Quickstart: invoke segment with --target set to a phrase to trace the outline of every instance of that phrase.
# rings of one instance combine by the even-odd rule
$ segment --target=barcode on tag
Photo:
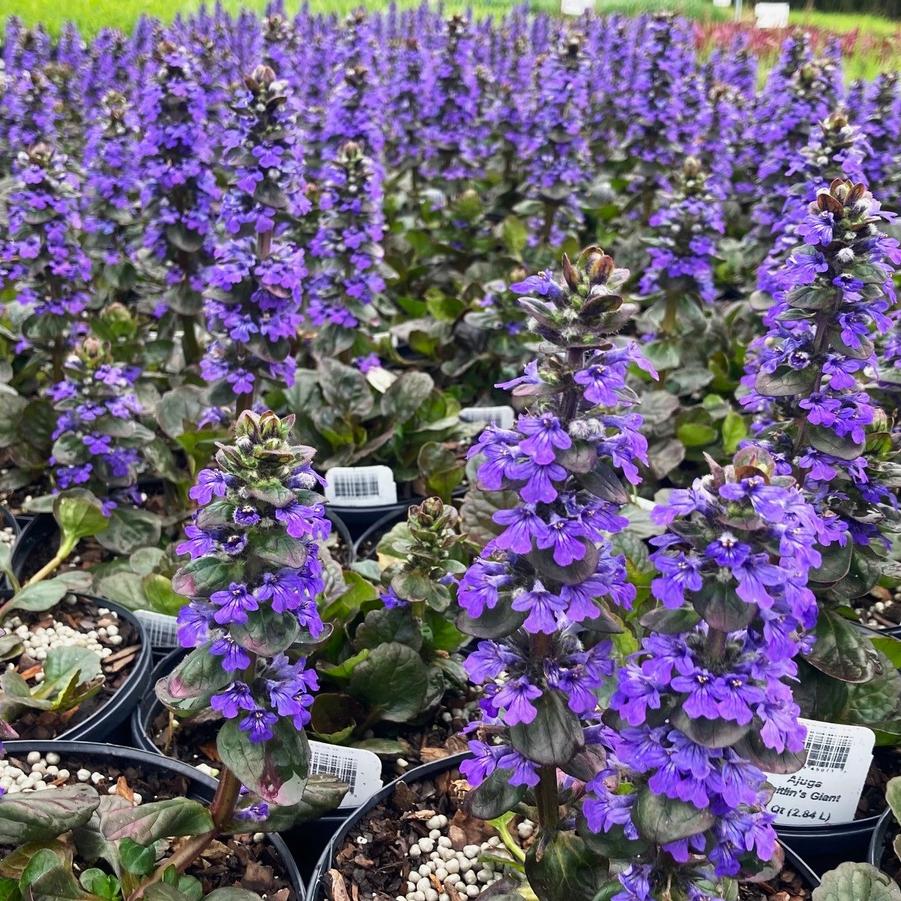
[[[485,407],[469,407],[461,409],[459,416],[461,421],[469,423],[479,423],[496,426],[503,429],[512,429],[514,422],[515,414],[512,406],[487,406]]]
[[[333,467],[326,472],[326,482],[325,495],[328,502],[338,506],[357,507],[378,506],[397,503],[397,489],[392,470],[386,466],[378,465],[362,467]]]
[[[806,745],[808,753],[806,768],[825,771],[845,770],[852,744],[850,736],[844,735],[837,735],[833,733],[824,733],[811,729],[808,734]]]
[[[372,751],[332,745],[311,740],[311,772],[331,775],[348,784],[349,788],[340,805],[342,808],[359,806],[382,787],[381,774],[381,761]]]
[[[842,725],[802,719],[801,723],[808,728],[805,744],[807,755],[806,763],[798,772],[786,775],[767,774],[767,779],[775,791],[767,809],[775,815],[776,826],[820,826],[828,824],[836,825],[853,822],[871,763],[875,737],[873,732],[865,727]]]

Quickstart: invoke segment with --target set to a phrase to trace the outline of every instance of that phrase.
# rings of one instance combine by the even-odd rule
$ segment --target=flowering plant
[[[434,493],[447,500],[464,475],[461,444],[465,431],[459,418],[460,404],[452,394],[437,389],[431,376],[424,372],[406,371],[398,375],[383,367],[378,357],[367,355],[348,365],[331,358],[318,359],[316,369],[298,369],[293,387],[286,394],[287,407],[296,415],[296,430],[301,439],[317,449],[320,464],[325,471],[334,466],[384,464],[390,466],[398,483],[415,483],[420,494]]]
[[[617,345],[611,338],[635,313],[618,292],[628,277],[599,247],[588,247],[573,264],[564,256],[562,284],[544,272],[513,286],[530,318],[530,329],[542,337],[541,356],[527,365],[523,375],[503,385],[528,404],[512,430],[488,427],[473,447],[480,486],[492,491],[509,489],[516,506],[496,512],[493,519],[502,529],[463,575],[458,591],[459,629],[481,640],[464,665],[471,679],[482,687],[483,722],[474,726],[476,738],[469,744],[474,756],[460,767],[475,788],[468,798],[474,814],[494,819],[529,797],[543,833],[535,854],[526,861],[526,872],[536,891],[556,894],[554,865],[573,850],[571,791],[559,784],[559,770],[586,781],[597,771],[596,741],[584,733],[582,720],[600,716],[599,696],[614,668],[610,635],[623,629],[618,611],[630,608],[636,589],[627,582],[624,558],[612,550],[608,537],[628,524],[619,511],[629,498],[629,485],[639,482],[638,464],[646,462],[646,443],[639,431],[642,418],[629,410],[636,397],[626,385],[626,373],[632,362],[654,374],[632,341]]]
[[[462,534],[459,515],[454,507],[434,496],[410,508],[406,517],[379,540],[376,561],[359,562],[354,568],[372,580],[376,588],[355,579],[347,592],[323,609],[323,619],[334,627],[334,634],[353,636],[347,644],[328,643],[315,657],[320,675],[333,690],[317,694],[312,706],[312,726],[322,737],[343,742],[355,740],[366,730],[377,726],[411,722],[436,712],[451,690],[462,694],[467,680],[456,653],[467,638],[455,628],[457,579],[477,550]]]
[[[178,550],[192,558],[173,578],[173,589],[191,599],[178,616],[179,641],[193,650],[157,687],[158,698],[177,715],[184,716],[210,708],[225,719],[216,739],[223,770],[211,811],[216,830],[226,829],[233,820],[271,823],[270,809],[283,825],[311,804],[305,796],[310,756],[304,730],[318,682],[304,655],[326,632],[315,604],[322,585],[318,545],[330,531],[321,498],[315,491],[319,481],[310,466],[314,450],[288,443],[293,418],[244,411],[236,425],[234,443],[220,446],[213,466],[200,472],[190,496],[201,505]],[[194,854],[212,839],[211,835],[199,837],[189,853]],[[336,788],[325,803],[339,800],[344,791]]]
[[[828,188],[821,188],[795,228],[803,243],[790,254],[781,272],[776,301],[768,316],[769,332],[753,344],[743,403],[758,416],[759,439],[773,453],[779,474],[794,472],[822,517],[823,564],[810,573],[811,585],[821,605],[816,644],[805,658],[810,667],[803,670],[807,712],[825,719],[852,715],[854,686],[893,675],[893,667],[878,654],[867,634],[845,618],[841,608],[870,591],[880,577],[889,543],[883,533],[898,526],[897,502],[887,484],[892,467],[885,456],[887,421],[866,391],[867,373],[879,371],[873,344],[874,334],[892,327],[888,312],[896,301],[891,272],[901,259],[896,241],[880,231],[880,223],[890,217],[862,184],[836,178]],[[896,693],[887,691],[884,701],[867,721],[893,720],[890,732],[899,733]],[[841,680],[827,693],[817,688],[824,678]]]
[[[635,858],[619,877],[622,887],[615,901],[643,901],[661,896],[664,887],[678,900],[709,901],[731,896],[726,884],[734,877],[752,875],[775,857],[776,841],[764,772],[792,773],[804,765],[804,735],[789,683],[797,679],[796,656],[810,648],[805,633],[815,625],[816,598],[806,585],[808,572],[822,561],[816,547],[821,527],[818,516],[789,476],[777,476],[774,461],[767,452],[748,446],[725,468],[713,464],[711,474],[686,489],[676,489],[652,516],[668,530],[651,542],[659,549],[650,557],[658,570],[651,589],[660,606],[641,617],[647,634],[618,676],[610,706],[619,719],[608,739],[616,763],[589,782],[584,812],[593,847],[609,856]]]
[[[300,326],[301,282],[305,274],[303,251],[286,236],[287,218],[301,215],[310,209],[303,191],[297,147],[291,136],[296,124],[286,86],[269,66],[259,66],[245,80],[232,102],[238,125],[225,134],[224,145],[234,172],[234,184],[223,200],[221,216],[230,239],[219,247],[208,279],[211,287],[206,304],[207,327],[215,339],[207,349],[200,370],[209,383],[225,380],[228,395],[238,395],[237,410],[251,407],[254,394],[260,395],[260,378],[265,375],[286,386],[293,382],[294,364],[291,347]]]

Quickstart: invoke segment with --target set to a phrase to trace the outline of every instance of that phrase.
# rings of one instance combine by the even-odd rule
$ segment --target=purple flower
[[[259,609],[258,600],[245,584],[231,582],[227,590],[215,591],[210,597],[211,602],[219,607],[214,614],[215,621],[221,625],[228,625],[234,623],[247,623],[248,614]]]
[[[227,719],[231,719],[237,717],[241,711],[253,711],[257,706],[251,688],[245,683],[236,681],[227,686],[224,690],[213,695],[210,700],[211,707]]]
[[[209,504],[213,497],[225,497],[230,484],[233,480],[230,476],[218,470],[203,469],[198,473],[195,485],[189,490],[189,496],[196,502],[201,505]]]
[[[271,740],[274,736],[273,728],[278,721],[278,716],[262,708],[256,708],[241,720],[239,724],[240,729],[248,734],[251,741],[255,743],[261,743]]]

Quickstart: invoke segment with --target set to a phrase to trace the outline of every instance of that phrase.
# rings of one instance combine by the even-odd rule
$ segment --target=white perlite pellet
[[[11,631],[21,640],[25,654],[36,660],[45,660],[48,652],[54,647],[81,647],[95,652],[102,660],[112,655],[115,646],[121,645],[123,641],[117,625],[113,624],[86,632],[76,630],[66,624],[54,620],[49,625],[33,628],[27,625],[18,617],[13,617],[6,625],[7,631]],[[118,620],[116,614],[100,607],[100,614],[112,620]]]
[[[451,893],[443,889],[451,887],[458,897],[475,898],[502,877],[501,865],[496,863],[497,858],[511,859],[496,835],[480,845],[470,844],[459,850],[454,850],[452,840],[444,833],[450,823],[446,815],[435,815],[424,821],[429,833],[417,841],[408,851],[411,863],[405,894],[396,896],[395,901],[450,901]],[[534,825],[525,819],[517,827],[520,838],[525,839],[533,835]],[[482,859],[487,853],[496,860]]]
[[[32,791],[39,791],[66,783],[70,777],[69,769],[59,767],[60,757],[58,753],[50,752],[44,756],[33,750],[25,758],[29,773],[16,766],[8,759],[0,759],[0,786],[9,794]],[[90,770],[82,767],[75,774],[77,781],[84,783],[91,783],[101,789],[106,786],[109,780],[106,774]],[[140,804],[143,798],[136,791],[133,795],[135,804]],[[116,790],[115,785],[107,786],[107,793],[114,794]]]

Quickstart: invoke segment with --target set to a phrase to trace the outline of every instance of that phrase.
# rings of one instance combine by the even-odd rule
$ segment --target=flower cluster
[[[233,186],[223,199],[221,217],[230,239],[218,247],[208,278],[210,289],[205,308],[208,330],[214,337],[201,364],[201,373],[209,383],[225,380],[244,406],[249,406],[262,372],[280,384],[292,385],[294,374],[292,345],[301,324],[301,285],[305,272],[303,251],[288,237],[286,217],[298,217],[309,211],[295,142],[290,138],[297,121],[292,113],[286,85],[269,66],[260,66],[247,78],[233,100],[236,124],[224,135],[223,146],[233,170]]]
[[[50,460],[55,488],[62,490],[77,486],[86,487],[102,500],[104,511],[107,515],[123,501],[137,506],[141,501],[136,482],[145,465],[140,450],[148,434],[137,422],[143,408],[135,392],[135,385],[140,375],[140,368],[113,362],[106,348],[96,338],[88,337],[81,342],[65,360],[65,378],[49,387],[47,393],[58,416],[52,436],[54,444]]]
[[[381,183],[373,161],[358,143],[350,142],[343,146],[335,159],[327,166],[318,201],[319,222],[317,231],[309,246],[314,262],[308,288],[309,300],[308,315],[315,325],[333,325],[345,329],[355,329],[360,319],[372,318],[375,313],[373,306],[386,287],[381,269],[384,223],[381,208]]]
[[[88,290],[92,271],[91,261],[82,248],[83,223],[79,207],[80,184],[77,173],[67,157],[43,143],[37,143],[29,151],[20,153],[15,162],[15,187],[9,199],[9,239],[4,249],[4,265],[14,283],[16,301],[30,309],[39,319],[30,330],[27,323],[25,338],[36,343],[63,345],[72,321],[87,307],[90,297]]]
[[[271,413],[256,415],[246,410],[237,421],[235,443],[218,449],[215,467],[200,471],[190,496],[201,505],[177,550],[192,558],[173,578],[173,588],[192,598],[178,616],[178,635],[182,646],[199,649],[193,653],[216,659],[221,676],[208,691],[209,704],[255,744],[268,742],[278,734],[302,728],[308,722],[313,690],[317,687],[316,674],[305,666],[305,658],[290,661],[285,653],[299,642],[319,638],[324,630],[315,602],[323,584],[318,548],[330,531],[321,497],[313,491],[320,483],[311,466],[312,449],[287,444],[293,418],[280,419]]]
[[[85,218],[85,231],[89,234],[88,250],[99,271],[98,287],[111,301],[129,291],[134,267],[131,258],[136,237],[135,232],[139,216],[138,201],[138,186],[133,158],[138,140],[138,131],[130,113],[130,106],[125,96],[115,91],[109,91],[102,98],[97,118],[88,131],[84,153],[86,198],[88,206]]]
[[[583,810],[591,830],[617,834],[633,841],[638,860],[622,872],[616,901],[648,901],[669,885],[674,897],[711,901],[727,896],[721,880],[748,873],[748,859],[766,864],[776,852],[772,816],[766,809],[765,772],[791,772],[803,764],[804,733],[789,683],[798,673],[795,657],[809,647],[804,633],[816,624],[817,602],[806,585],[808,572],[822,562],[816,547],[820,530],[819,518],[790,477],[776,477],[774,462],[766,452],[752,447],[739,452],[734,463],[671,493],[666,504],[656,508],[652,517],[668,531],[651,541],[658,549],[651,557],[658,573],[651,590],[660,606],[642,618],[649,633],[619,674],[610,705],[620,718],[613,752],[626,773],[603,772],[591,782]]]
[[[724,195],[702,169],[697,159],[689,157],[683,165],[681,175],[674,190],[662,194],[657,208],[648,221],[652,231],[650,239],[650,263],[640,281],[640,293],[647,295],[663,290],[680,295],[696,296],[708,304],[715,299],[714,270],[718,238],[726,230],[723,206]]]
[[[862,129],[850,123],[846,112],[839,110],[829,115],[812,134],[809,141],[789,167],[787,173],[793,186],[788,193],[782,213],[772,227],[773,243],[767,257],[758,270],[758,289],[770,293],[777,289],[780,276],[780,267],[786,256],[798,242],[798,228],[806,218],[807,204],[815,201],[820,187],[837,177],[856,183],[864,179],[864,162],[872,153]]]
[[[892,328],[888,312],[896,304],[892,275],[901,258],[897,242],[879,231],[879,223],[891,218],[862,184],[837,178],[828,188],[821,188],[795,229],[803,243],[792,252],[780,273],[776,302],[768,314],[769,332],[753,344],[742,403],[760,416],[761,436],[780,462],[781,472],[797,466],[803,485],[820,506],[837,503],[844,523],[835,523],[836,529],[848,529],[856,542],[865,546],[876,534],[870,508],[890,499],[864,453],[868,432],[879,427],[880,415],[865,389],[866,371],[877,371],[873,337]]]
[[[198,83],[195,68],[185,49],[163,40],[156,48],[154,58],[159,67],[145,88],[137,114],[144,127],[138,150],[142,178],[140,199],[147,221],[142,241],[163,270],[160,278],[164,285],[155,312],[160,314],[170,309],[185,317],[192,317],[201,310],[205,268],[211,253],[211,232],[219,191],[212,169],[212,149],[206,126],[208,115],[206,95]],[[188,362],[195,362],[199,356],[191,320],[186,320],[184,346]]]
[[[544,339],[541,358],[529,363],[523,376],[502,385],[528,404],[511,430],[487,427],[471,450],[478,463],[478,486],[489,491],[514,490],[518,503],[493,515],[499,532],[461,578],[457,600],[465,612],[461,629],[482,639],[464,664],[471,679],[482,687],[486,729],[491,733],[508,730],[505,742],[471,742],[474,758],[463,766],[474,786],[495,772],[515,786],[540,786],[543,825],[556,814],[556,766],[564,767],[583,744],[581,718],[597,713],[596,691],[612,671],[611,646],[604,633],[617,630],[615,609],[629,609],[636,592],[626,579],[624,558],[614,552],[607,537],[628,525],[619,509],[629,498],[629,485],[639,482],[638,464],[646,462],[646,442],[639,432],[641,417],[629,409],[634,399],[624,380],[630,363],[651,371],[633,342],[615,343],[609,337],[626,323],[634,310],[618,293],[628,275],[597,247],[588,247],[574,265],[564,257],[562,284],[545,272],[512,286],[530,319],[530,328]],[[550,751],[539,738],[549,730],[564,733]]]

